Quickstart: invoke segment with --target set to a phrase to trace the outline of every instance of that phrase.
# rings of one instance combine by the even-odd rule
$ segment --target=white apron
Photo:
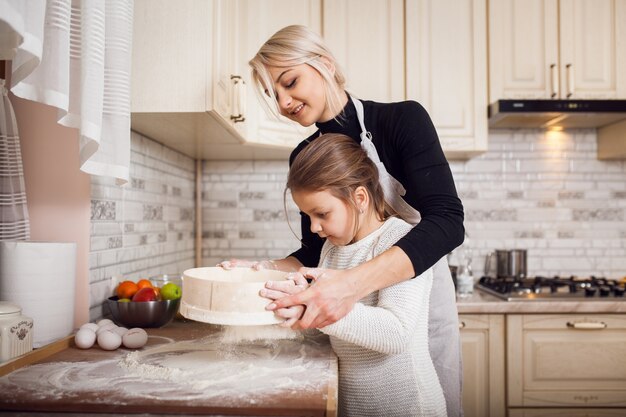
[[[429,309],[429,350],[445,396],[448,416],[462,416],[461,397],[462,372],[458,315],[454,285],[445,255],[433,267],[433,283],[431,291]],[[356,113],[361,129],[361,145],[366,151],[370,159],[376,164],[386,203],[394,209],[402,219],[413,225],[419,223],[421,219],[420,213],[402,198],[406,192],[402,184],[389,174],[380,159],[372,140],[372,135],[367,130],[364,123],[364,112],[362,103],[357,99],[351,97],[356,109]]]

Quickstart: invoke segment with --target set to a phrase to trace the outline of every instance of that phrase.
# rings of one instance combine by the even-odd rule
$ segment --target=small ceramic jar
[[[0,301],[0,362],[4,362],[31,351],[33,344],[33,319],[21,314],[21,309],[18,305],[4,301]]]

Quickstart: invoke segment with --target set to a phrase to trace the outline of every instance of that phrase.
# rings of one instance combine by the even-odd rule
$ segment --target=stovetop
[[[573,276],[567,278],[558,276],[552,277],[545,277],[539,276],[532,278],[496,277],[489,277],[483,276],[476,285],[476,288],[505,300],[565,300],[622,301],[626,300],[624,293],[626,284],[615,280],[592,276],[588,278],[581,278]]]

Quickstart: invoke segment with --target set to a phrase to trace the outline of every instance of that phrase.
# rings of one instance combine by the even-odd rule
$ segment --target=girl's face
[[[321,237],[329,239],[332,244],[339,246],[343,246],[352,242],[355,238],[355,228],[356,214],[353,208],[342,200],[336,197],[325,189],[324,191],[292,191],[292,198],[299,208],[303,212],[309,216],[311,220],[311,232],[316,233]]]
[[[306,127],[318,122],[325,122],[336,116],[327,108],[324,79],[317,70],[307,64],[302,64],[290,67],[268,67],[272,80],[280,111],[282,115]]]

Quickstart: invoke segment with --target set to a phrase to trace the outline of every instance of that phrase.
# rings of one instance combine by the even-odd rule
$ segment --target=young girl
[[[283,259],[260,262],[258,266],[285,270],[300,271],[316,283],[313,287],[297,294],[290,294],[291,288],[279,283],[268,283],[268,298],[275,300],[267,307],[281,317],[292,318],[294,311],[301,311],[300,305],[307,306],[302,317],[298,317],[294,328],[324,328],[340,319],[350,312],[354,304],[375,291],[409,280],[420,281],[424,273],[431,268],[434,277],[430,299],[428,331],[430,353],[443,388],[448,416],[461,416],[461,365],[458,320],[454,288],[445,256],[464,241],[463,208],[457,196],[452,176],[433,125],[426,111],[417,102],[381,103],[359,100],[344,91],[345,79],[332,54],[320,36],[304,26],[288,26],[275,33],[260,49],[250,62],[253,79],[262,94],[266,94],[274,110],[305,127],[315,123],[319,131],[302,142],[292,153],[291,162],[323,133],[340,133],[348,136],[357,143],[363,142],[381,174],[379,178],[386,200],[403,219],[415,226],[399,240],[375,257],[348,269],[324,268],[308,269],[318,265],[324,240],[319,234],[311,232],[311,220],[307,212],[301,215],[302,248]],[[221,264],[226,268],[250,263],[235,260]],[[334,145],[328,140],[326,149],[329,153]]]
[[[357,302],[351,312],[333,324],[319,329],[330,336],[331,344],[339,359],[339,416],[446,416],[445,399],[428,350],[428,320],[429,300],[434,272],[429,268],[418,277],[372,293]],[[388,249],[412,229],[412,225],[396,217],[387,217],[386,206],[376,167],[359,144],[347,136],[336,134],[325,134],[306,147],[295,159],[289,172],[287,185],[297,206],[311,218],[310,231],[325,239],[318,267],[338,269],[350,268],[367,261]],[[300,274],[297,284],[306,287],[306,281]]]

